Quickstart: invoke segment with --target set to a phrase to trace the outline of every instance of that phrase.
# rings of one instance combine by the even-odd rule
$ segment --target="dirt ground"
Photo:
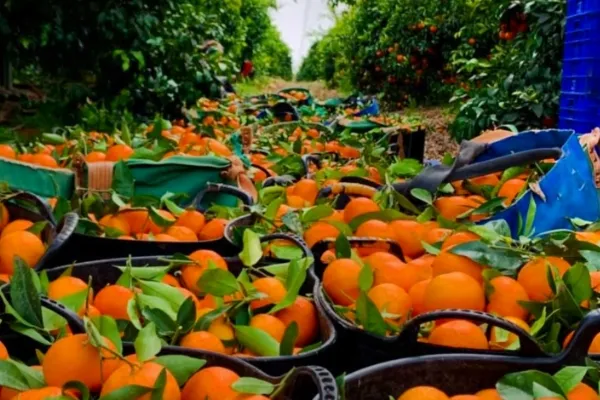
[[[428,130],[428,135],[426,136],[425,155],[425,160],[441,160],[446,153],[456,154],[459,146],[450,136],[448,132],[448,127],[454,117],[443,108],[439,107],[429,107],[427,108],[420,108],[411,111],[411,114],[419,115],[426,123]],[[277,91],[285,88],[296,87],[301,87],[309,89],[316,98],[321,99],[342,96],[337,90],[327,88],[323,82],[289,82],[282,80],[276,80],[269,83],[266,88],[267,91]]]

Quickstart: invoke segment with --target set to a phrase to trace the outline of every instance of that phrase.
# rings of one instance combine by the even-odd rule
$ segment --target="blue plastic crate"
[[[598,119],[588,119],[580,120],[578,119],[565,117],[561,115],[559,118],[559,129],[571,129],[578,133],[589,133],[595,128],[599,126]]]
[[[563,76],[570,77],[596,77],[600,78],[600,58],[593,57],[589,57],[583,58],[568,59],[566,57],[563,62]],[[598,52],[598,57],[600,57],[600,49]]]
[[[563,91],[560,98],[560,102],[561,114],[563,110],[568,110],[587,113],[590,111],[595,112],[600,110],[600,98],[583,93],[572,93]]]
[[[580,14],[572,15],[568,16],[566,20],[565,32],[570,33],[581,31],[582,32],[589,32],[591,38],[597,37],[597,33],[600,28],[600,11],[596,11],[592,12],[588,12]]]
[[[569,16],[573,15],[580,14],[592,11],[600,11],[600,0],[567,0],[567,15]]]
[[[572,76],[574,77],[563,76],[561,89],[563,93],[581,94],[600,97],[600,78],[595,78]]]
[[[586,38],[580,39],[571,39],[565,36],[564,51],[564,59],[574,59],[585,58],[599,54],[600,46],[597,40],[594,40],[586,36],[585,34]]]

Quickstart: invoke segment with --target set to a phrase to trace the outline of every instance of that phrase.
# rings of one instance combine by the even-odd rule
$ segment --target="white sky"
[[[272,13],[272,19],[277,26],[282,35],[283,39],[291,49],[293,61],[294,71],[297,71],[303,58],[307,53],[311,45],[316,39],[321,34],[327,31],[333,24],[333,19],[327,6],[327,0],[278,0],[279,9]]]

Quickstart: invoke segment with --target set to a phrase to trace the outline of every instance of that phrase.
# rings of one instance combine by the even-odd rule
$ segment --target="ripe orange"
[[[0,203],[0,229],[4,229],[9,222],[10,218],[10,215],[8,210],[4,204]]]
[[[315,244],[324,239],[329,238],[336,238],[340,233],[338,229],[334,226],[326,222],[316,222],[309,228],[304,232],[304,239],[309,247],[312,248]]]
[[[442,251],[452,247],[457,245],[466,243],[479,240],[479,236],[471,232],[465,231],[463,232],[457,232],[448,237],[444,242],[442,246]]]
[[[455,272],[461,272],[467,274],[480,283],[484,281],[482,276],[483,266],[467,257],[456,255],[450,252],[451,248],[447,249],[438,254],[432,264],[432,272],[434,277],[448,273]]]
[[[411,299],[412,309],[412,315],[416,316],[426,312],[425,305],[424,306],[425,292],[427,287],[431,281],[431,278],[417,283],[409,290],[408,294]]]
[[[207,138],[206,142],[206,146],[208,150],[220,156],[228,157],[232,155],[231,151],[227,146],[220,142],[215,139],[209,138]]]
[[[196,400],[200,399],[207,400],[233,400],[240,394],[231,388],[231,385],[239,379],[239,375],[228,369],[221,367],[210,367],[202,369],[191,377],[186,383],[181,394],[181,400]]]
[[[224,219],[219,218],[215,218],[206,223],[203,227],[198,234],[198,240],[217,240],[223,238],[226,224],[227,225],[228,221]]]
[[[489,282],[493,290],[488,297],[488,303],[486,311],[490,313],[497,314],[504,317],[515,317],[523,320],[527,318],[528,313],[519,303],[519,301],[529,301],[529,298],[524,288],[515,279],[505,276],[500,276],[493,279]]]
[[[454,221],[461,215],[468,211],[479,207],[478,203],[470,199],[459,196],[450,196],[446,197],[442,197],[435,200],[434,205],[437,209],[442,217],[448,220]]]
[[[85,156],[85,161],[88,163],[98,162],[102,162],[106,160],[106,154],[98,151],[92,151]]]
[[[495,389],[486,389],[478,392],[476,394],[480,399],[481,400],[502,400],[497,390]]]
[[[11,233],[19,231],[24,231],[28,229],[32,226],[33,226],[33,222],[27,220],[21,219],[17,219],[7,224],[2,231],[0,235],[0,239],[1,238]]]
[[[133,367],[129,364],[125,363],[113,372],[102,387],[101,396],[105,396],[117,390],[130,385],[135,385],[150,388],[155,388],[157,380],[165,367],[155,362],[147,362]],[[166,380],[162,395],[162,399],[179,400],[181,397],[179,386],[176,380],[170,372],[166,369]],[[153,393],[148,393],[142,396],[134,397],[138,400],[150,400]]]
[[[48,154],[34,154],[31,159],[31,163],[39,165],[44,167],[51,168],[58,168],[58,164],[55,158]]]
[[[490,347],[498,349],[506,349],[518,339],[517,335],[509,332],[506,340],[500,341],[498,337],[498,328],[492,326],[490,336]],[[505,317],[505,319],[518,326],[524,330],[529,333],[530,329],[529,325],[524,321],[518,318],[512,317]]]
[[[48,288],[48,296],[50,299],[59,300],[67,296],[73,295],[79,293],[83,291],[87,291],[88,285],[82,280],[78,278],[70,276],[63,276],[49,283]],[[91,301],[93,296],[91,290],[90,291],[89,296]],[[86,304],[82,304],[82,308],[84,308]]]
[[[470,322],[462,320],[453,320],[437,326],[432,330],[428,340],[431,344],[450,347],[474,349],[479,349],[484,350],[488,349],[488,341],[483,331],[476,325]]]
[[[517,280],[525,290],[527,294],[532,301],[545,301],[552,298],[553,294],[547,279],[547,268],[552,266],[557,269],[561,277],[570,268],[570,264],[561,258],[552,256],[548,257],[541,257],[531,260],[522,267],[518,274]]]
[[[430,311],[453,308],[462,309],[483,311],[485,304],[485,299],[482,287],[478,282],[468,275],[461,272],[454,272],[438,276],[433,278],[425,290],[424,301],[424,307],[426,311]]]
[[[295,346],[302,347],[312,343],[316,340],[319,333],[319,321],[316,308],[312,301],[302,296],[298,296],[292,305],[276,313],[276,317],[283,322],[286,328],[293,322],[296,322],[298,326],[298,336],[296,340]]]
[[[352,199],[344,209],[344,221],[349,224],[353,219],[361,215],[368,213],[376,212],[380,211],[380,207],[373,200],[362,197]]]
[[[209,332],[203,331],[198,331],[194,332],[190,332],[182,338],[180,342],[180,346],[190,348],[205,350],[221,353],[225,354],[225,348],[223,344],[219,338],[215,335]]]
[[[600,334],[597,334],[592,341],[588,349],[588,354],[600,354]],[[568,334],[563,342],[563,348],[566,348],[568,344],[569,344],[574,334],[574,330]]]
[[[119,285],[109,285],[100,290],[95,297],[93,305],[99,310],[102,315],[109,315],[115,319],[126,320],[130,319],[127,312],[127,305],[130,299],[134,298],[134,294],[132,290]]]
[[[34,268],[46,251],[44,244],[39,237],[34,234],[27,231],[17,231],[0,238],[0,273],[12,274],[14,269],[13,263],[16,256],[20,257],[29,267]]]
[[[389,283],[384,283],[373,287],[368,291],[368,296],[381,312],[385,312],[389,314],[394,314],[398,316],[398,318],[390,318],[386,319],[391,323],[402,324],[406,321],[412,307],[411,299],[404,289],[396,285]]]
[[[293,195],[298,196],[305,200],[311,205],[315,203],[317,196],[319,192],[319,188],[317,182],[312,179],[302,179],[294,185]]]
[[[306,200],[299,196],[293,195],[288,195],[286,196],[287,200],[287,205],[291,207],[292,208],[297,208],[295,209],[303,208],[309,205]]]
[[[99,350],[90,344],[87,334],[78,334],[60,338],[49,348],[42,361],[42,366],[45,380],[48,385],[61,387],[69,381],[80,381],[93,391],[98,391],[102,384],[119,365],[120,361],[106,349]],[[104,337],[104,346],[116,352],[114,344]]]
[[[413,258],[423,255],[424,251],[421,241],[422,241],[422,226],[415,221],[405,220],[396,220],[389,223],[389,228],[395,240],[401,248],[404,255]]]
[[[147,226],[148,231],[153,234],[157,235],[165,230],[166,229],[162,227],[155,223],[152,219],[153,218],[149,218]],[[163,210],[157,210],[161,217],[166,220],[169,221],[175,222],[175,218],[169,211]]]
[[[498,192],[498,197],[506,199],[503,202],[505,206],[507,206],[513,203],[518,194],[525,188],[527,184],[525,180],[521,179],[510,179],[503,184]]]
[[[184,226],[172,226],[167,229],[166,234],[173,237],[178,240],[184,242],[196,242],[197,238],[196,234],[190,229]]]
[[[404,392],[397,400],[449,400],[449,397],[445,393],[441,391],[436,388],[427,386],[417,386],[419,387],[414,387]]]
[[[193,231],[195,235],[198,235],[206,223],[204,215],[200,212],[196,210],[191,209],[185,211],[180,215],[174,225],[177,226],[182,226],[187,228]]]
[[[259,329],[267,333],[272,337],[279,342],[281,342],[283,338],[285,332],[286,326],[277,318],[271,315],[267,314],[257,314],[251,318],[250,322],[250,326],[254,328]]]
[[[115,162],[129,159],[133,155],[134,151],[132,148],[124,144],[117,144],[110,147],[106,153],[105,160]]]
[[[228,269],[226,261],[217,253],[211,250],[197,250],[188,256],[196,263],[185,265],[181,270],[181,276],[183,285],[197,295],[200,293],[200,289],[198,288],[197,283],[200,278],[209,267],[211,265],[224,270]]]
[[[119,215],[106,215],[99,220],[99,225],[103,227],[109,227],[118,230],[124,236],[128,236],[131,234],[131,230],[129,224],[124,218]]]
[[[0,144],[0,157],[11,159],[16,159],[16,153],[14,149],[9,145],[5,144]]]
[[[482,176],[473,178],[472,179],[471,177],[470,182],[476,185],[483,186],[481,185],[493,186],[495,187],[500,181],[499,177],[495,174],[490,174]]]
[[[323,289],[336,305],[348,306],[356,301],[359,295],[358,277],[360,273],[361,267],[358,263],[350,259],[339,259],[334,261],[325,268],[322,279]]]
[[[288,292],[282,282],[273,277],[264,277],[255,280],[251,283],[259,293],[263,293],[267,295],[267,297],[257,300],[253,300],[250,304],[251,309],[255,309],[267,306],[267,305],[276,304],[282,300]]]
[[[377,238],[392,239],[395,237],[391,230],[389,229],[389,225],[385,222],[377,220],[370,220],[361,224],[357,229],[354,236],[363,237],[372,237]]]
[[[67,396],[75,399],[76,397],[66,391],[64,394],[62,388],[58,387],[50,386],[37,389],[30,389],[19,393],[14,396],[11,400],[43,400],[55,398],[59,398],[61,396]]]
[[[443,242],[446,238],[452,234],[452,232],[450,229],[440,228],[434,228],[425,233],[423,240],[427,243],[432,245],[436,243]]]
[[[450,400],[480,400],[480,398],[478,396],[474,395],[455,395],[450,398]]]
[[[118,214],[120,218],[126,221],[130,228],[131,234],[140,234],[148,232],[149,220],[149,214],[147,210],[127,210],[121,212]]]

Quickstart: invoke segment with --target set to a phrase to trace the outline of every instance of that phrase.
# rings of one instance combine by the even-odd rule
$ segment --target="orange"
[[[102,387],[101,396],[105,396],[117,390],[130,385],[143,386],[141,387],[153,388],[156,386],[156,382],[162,372],[166,368],[155,362],[147,362],[133,367],[126,363],[124,364],[111,374]],[[176,380],[170,372],[166,369],[166,380],[162,395],[162,398],[172,400],[179,400],[181,397],[180,389]],[[134,398],[138,400],[150,400],[153,393],[149,393]]]
[[[485,185],[489,186],[493,186],[495,187],[500,181],[500,180],[497,175],[493,174],[489,174],[483,176],[472,178],[471,177],[470,182],[476,185],[480,186]]]
[[[197,238],[196,234],[190,229],[184,226],[172,226],[167,229],[166,234],[171,236],[180,241],[185,242],[196,242]]]
[[[127,222],[130,228],[131,234],[137,234],[146,233],[149,225],[149,214],[147,210],[126,210],[118,214],[119,217]]]
[[[124,144],[117,144],[110,147],[106,153],[105,160],[115,162],[129,159],[133,155],[134,151],[132,148]]]
[[[85,161],[88,163],[98,162],[102,162],[106,160],[106,154],[98,151],[92,151],[85,156]]]
[[[443,228],[435,228],[425,233],[423,239],[425,242],[432,245],[436,243],[443,242],[446,238],[452,234],[452,230]]]
[[[298,296],[292,305],[284,309],[277,312],[275,316],[281,321],[283,322],[286,328],[293,322],[296,322],[298,327],[298,336],[295,345],[299,347],[303,347],[312,343],[316,340],[319,333],[319,322],[317,310],[313,302],[306,298],[301,296]]]
[[[588,354],[600,354],[600,334],[597,334],[594,338],[588,349]],[[566,348],[567,346],[570,342],[574,334],[574,331],[571,331],[566,337],[563,343],[563,348]]]
[[[197,285],[199,279],[209,267],[211,265],[224,270],[228,269],[226,261],[218,254],[211,250],[198,250],[189,255],[189,258],[195,262],[194,264],[189,264],[182,267],[181,272],[182,273],[181,277],[183,285],[197,295],[201,292]]]
[[[424,305],[425,291],[431,280],[430,279],[419,282],[412,286],[408,293],[411,299],[412,307],[412,315],[416,316],[423,313],[427,311]]]
[[[166,284],[175,287],[181,287],[181,286],[178,280],[175,276],[168,274],[166,274],[162,279],[161,281]]]
[[[271,315],[267,314],[257,314],[251,318],[250,322],[250,326],[254,328],[259,329],[267,333],[272,337],[280,343],[283,338],[286,327],[279,319]]]
[[[478,282],[468,275],[461,272],[454,272],[442,275],[433,278],[425,290],[424,301],[424,307],[426,311],[431,311],[452,308],[483,311],[485,304],[485,299],[482,287]]]
[[[309,227],[304,233],[304,239],[309,247],[311,248],[320,241],[327,238],[337,238],[340,232],[336,227],[326,222],[316,222]]]
[[[197,349],[211,351],[219,353],[225,353],[225,348],[223,344],[219,338],[215,335],[209,332],[203,331],[197,331],[195,332],[191,332],[186,335],[182,338],[180,342],[180,346],[184,347]]]
[[[27,220],[21,219],[17,219],[7,224],[2,231],[0,235],[0,239],[1,238],[11,233],[18,231],[24,231],[28,229],[33,226],[33,222]]]
[[[307,203],[306,200],[299,196],[293,195],[288,195],[286,196],[287,200],[287,205],[288,205],[293,208],[303,208],[310,204]]]
[[[217,155],[228,157],[232,155],[231,151],[227,146],[220,142],[216,140],[211,138],[207,138],[206,143],[208,150],[216,154]]]
[[[0,157],[11,159],[16,159],[16,153],[14,149],[9,145],[5,144],[0,144]]]
[[[413,266],[417,268],[419,280],[428,279],[432,278],[433,274],[432,267],[433,262],[437,256],[426,254],[408,262],[408,265]]]
[[[9,222],[10,218],[10,215],[8,210],[4,204],[0,203],[0,229],[4,229]]]
[[[442,246],[442,251],[452,247],[457,245],[480,240],[479,236],[471,232],[463,231],[465,232],[457,232],[446,238]]]
[[[231,385],[240,378],[236,373],[228,369],[221,367],[210,367],[202,369],[194,374],[186,383],[181,394],[181,400],[196,400],[200,399],[207,400],[233,400],[240,394],[231,388]]]
[[[488,349],[488,341],[483,331],[476,325],[470,322],[462,320],[453,320],[441,325],[436,326],[431,332],[428,338],[428,342],[435,345],[450,347],[486,350]]]
[[[451,221],[455,221],[458,217],[468,211],[479,207],[478,203],[472,200],[463,197],[457,196],[449,196],[447,197],[442,197],[435,200],[434,204],[435,208],[439,211],[440,215],[446,219]]]
[[[0,238],[0,273],[12,274],[14,269],[13,263],[16,256],[20,257],[29,267],[34,268],[46,251],[44,244],[39,237],[34,234],[27,231],[17,231]]]
[[[126,320],[130,320],[127,310],[127,305],[130,299],[134,298],[134,294],[132,290],[122,286],[116,285],[109,285],[100,290],[95,297],[93,306],[94,305],[102,315],[109,315],[115,319]]]
[[[50,299],[59,300],[67,296],[73,295],[79,293],[83,291],[87,291],[88,285],[82,280],[78,278],[70,276],[63,276],[49,283],[48,288],[48,296]],[[93,296],[91,289],[89,295],[89,302],[91,303]],[[81,312],[85,307],[85,301],[81,306]]]
[[[395,261],[385,261],[383,262],[370,260],[372,261],[367,261],[374,271],[374,278],[373,285],[379,285],[385,283],[389,283],[394,284],[407,291],[418,282],[428,278],[423,272],[420,266],[413,264],[405,264],[399,260]],[[386,253],[377,252],[376,254],[384,254]],[[369,256],[366,260],[368,260],[373,256]]]
[[[422,241],[422,227],[418,222],[407,220],[397,220],[389,223],[389,228],[392,233],[394,239],[401,248],[404,255],[413,258],[423,255],[424,251],[421,241]]]
[[[148,221],[147,228],[149,232],[155,235],[157,235],[165,230],[166,229],[162,227],[155,223],[152,219],[153,218],[149,218]],[[175,218],[169,211],[163,210],[157,210],[159,215],[165,220],[175,222]]]
[[[581,382],[574,387],[567,395],[567,400],[597,400],[599,396],[596,391],[586,384]]]
[[[164,233],[161,233],[157,234],[153,235],[155,236],[150,236],[144,239],[146,240],[160,242],[176,242],[180,240],[175,237]]]
[[[48,154],[34,154],[31,159],[31,163],[39,165],[44,167],[51,168],[58,168],[58,164],[55,158]]]
[[[339,259],[334,261],[325,268],[322,279],[323,289],[335,304],[344,306],[348,306],[356,301],[359,295],[358,277],[360,273],[361,267],[358,263],[350,259]]]
[[[198,234],[198,240],[217,240],[223,238],[226,224],[229,222],[226,219],[216,218],[210,221],[202,228]]]
[[[390,314],[394,314],[398,316],[398,318],[389,318],[388,322],[392,323],[403,324],[406,320],[410,312],[412,306],[411,299],[404,289],[394,284],[389,283],[385,283],[372,287],[368,292],[368,296],[377,307],[380,312],[384,312]]]
[[[501,342],[499,340],[497,337],[498,331],[498,327],[492,327],[490,335],[490,347],[498,349],[506,349],[516,341],[517,341],[518,337],[517,335],[509,332],[507,339]],[[529,333],[530,329],[529,325],[524,321],[518,318],[512,317],[505,317],[506,320],[518,326],[524,330]]]
[[[267,295],[267,297],[257,300],[251,301],[250,305],[251,309],[255,309],[280,302],[288,292],[282,282],[273,277],[264,277],[255,280],[252,284],[259,293],[263,293]]]
[[[495,389],[486,389],[480,391],[476,393],[480,400],[502,400],[497,390]]]
[[[455,395],[450,398],[450,400],[480,400],[480,398],[478,396],[474,395]]]
[[[488,303],[486,311],[495,314],[505,317],[515,317],[523,320],[527,318],[528,312],[518,303],[521,301],[529,301],[529,297],[521,284],[512,278],[505,276],[500,276],[488,281],[492,289],[492,293],[488,295]]]
[[[363,237],[369,237],[389,239],[393,239],[394,236],[387,223],[382,221],[376,220],[370,220],[362,223],[357,229],[354,236]]]
[[[62,396],[66,396],[76,398],[72,395],[68,393],[63,393],[62,388],[58,387],[51,386],[37,389],[30,389],[15,395],[11,400],[44,400]]]
[[[503,184],[498,192],[498,198],[504,198],[504,205],[507,206],[513,203],[518,194],[525,188],[527,184],[525,180],[519,179],[510,179]]]
[[[450,253],[451,248],[447,249],[438,254],[432,264],[432,272],[434,277],[448,273],[455,272],[461,272],[467,274],[480,283],[483,282],[483,278],[482,274],[483,266],[479,264],[467,257],[457,255]]]
[[[106,349],[99,350],[90,344],[90,340],[86,334],[77,334],[61,338],[48,349],[42,361],[42,366],[45,380],[48,385],[61,387],[69,381],[79,381],[86,385],[91,391],[98,391],[102,384],[119,365],[120,361]],[[116,352],[114,344],[104,337],[104,346]]]
[[[600,233],[596,232],[576,232],[575,235],[578,241],[585,241],[594,244],[598,244],[600,241]]]
[[[445,393],[441,391],[436,388],[428,386],[418,386],[410,389],[404,392],[397,400],[449,400],[449,397]]]
[[[315,203],[317,196],[319,192],[319,188],[317,182],[312,179],[302,179],[294,185],[293,195],[298,196],[305,200],[311,205]]]
[[[206,223],[205,217],[201,212],[194,210],[186,210],[180,215],[174,225],[177,226],[182,226],[187,228],[194,232],[195,235],[198,235]]]
[[[128,236],[132,233],[129,225],[127,221],[122,217],[118,215],[115,216],[111,215],[106,215],[100,219],[99,224],[103,227],[109,227],[117,230],[124,236]]]
[[[361,215],[380,211],[380,207],[372,200],[368,198],[361,197],[353,199],[348,203],[344,209],[344,221],[349,224],[352,220]]]
[[[532,260],[525,264],[518,273],[517,281],[525,290],[529,297],[533,301],[545,301],[552,298],[553,294],[547,279],[547,268],[552,266],[557,269],[561,277],[567,271],[571,265],[562,258],[550,256],[551,257],[539,257]]]

